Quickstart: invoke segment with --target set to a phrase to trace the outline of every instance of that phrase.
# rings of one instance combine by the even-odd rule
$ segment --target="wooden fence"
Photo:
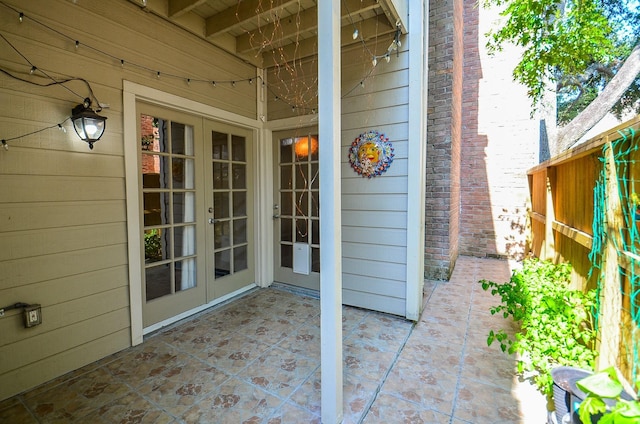
[[[637,146],[640,141],[640,115],[633,119],[529,170],[528,174],[531,204],[529,249],[537,257],[557,262],[569,262],[573,265],[572,285],[583,290],[598,287],[600,295],[599,324],[600,335],[598,369],[616,364],[630,381],[637,378],[640,367],[638,356],[640,330],[638,321],[640,266],[638,227],[634,214],[635,205],[629,205],[632,193],[640,193],[640,150]],[[593,268],[590,256],[592,250],[599,250],[597,268]],[[623,152],[625,166],[620,166],[615,152]],[[594,225],[594,216],[604,222],[604,227]],[[600,234],[594,235],[594,228],[600,228]]]

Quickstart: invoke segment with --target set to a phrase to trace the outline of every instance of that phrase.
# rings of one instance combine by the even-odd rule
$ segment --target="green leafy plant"
[[[145,232],[144,236],[145,250],[145,260],[151,260],[156,261],[162,259],[162,252],[161,239],[159,231],[160,230],[154,229],[148,232]]]
[[[640,401],[636,398],[631,400],[622,398],[624,388],[615,367],[610,367],[606,369],[580,380],[575,384],[587,395],[578,408],[580,420],[584,423],[591,423],[594,416],[602,415],[596,422],[600,424],[635,424],[640,423]],[[607,406],[608,403],[613,406]]]
[[[486,280],[480,280],[483,289],[501,297],[501,304],[490,309],[491,314],[502,314],[505,319],[512,318],[521,328],[513,335],[507,334],[503,329],[490,331],[487,340],[489,346],[495,341],[499,342],[502,350],[517,355],[517,373],[531,378],[538,390],[547,395],[551,395],[553,382],[551,372],[552,367],[563,365],[593,370],[595,355],[596,332],[591,312],[596,300],[595,290],[585,292],[570,289],[571,265],[566,263],[556,264],[532,258],[523,261],[522,269],[514,271],[509,282],[499,283]]]

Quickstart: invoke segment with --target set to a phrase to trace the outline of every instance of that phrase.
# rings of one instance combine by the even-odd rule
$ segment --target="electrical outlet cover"
[[[24,322],[26,328],[32,327],[38,325],[42,323],[41,307],[38,303],[33,305],[29,305],[24,308]]]

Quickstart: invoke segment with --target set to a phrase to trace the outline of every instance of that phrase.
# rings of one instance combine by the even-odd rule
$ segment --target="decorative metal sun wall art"
[[[354,140],[349,148],[348,158],[354,171],[363,177],[371,178],[380,175],[386,171],[390,166],[394,156],[394,149],[386,136],[378,131],[372,130],[361,134]]]

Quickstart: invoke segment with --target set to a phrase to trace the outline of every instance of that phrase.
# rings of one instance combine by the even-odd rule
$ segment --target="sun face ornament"
[[[349,148],[348,158],[354,171],[363,177],[371,178],[380,175],[388,169],[394,157],[394,150],[389,140],[385,135],[374,130],[372,130],[361,134],[354,140]]]

